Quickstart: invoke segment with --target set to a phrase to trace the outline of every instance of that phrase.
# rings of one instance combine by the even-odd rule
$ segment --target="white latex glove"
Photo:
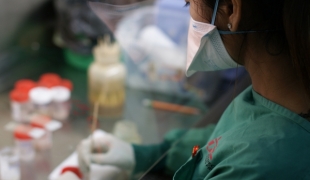
[[[79,146],[77,151],[78,153],[78,158],[80,169],[84,174],[89,173],[90,165],[93,164],[101,165],[102,167],[106,166],[119,168],[123,172],[129,177],[131,174],[135,166],[135,161],[133,149],[131,144],[125,142],[108,133],[101,131],[96,131],[94,135],[82,141]],[[111,168],[111,173],[115,172],[120,173],[115,168]]]

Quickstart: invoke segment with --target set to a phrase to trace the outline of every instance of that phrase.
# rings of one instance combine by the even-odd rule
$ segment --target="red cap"
[[[19,103],[27,102],[29,99],[29,90],[27,89],[14,89],[14,90],[10,92],[10,97],[12,101],[21,102]]]
[[[32,127],[35,127],[45,129],[45,125],[52,120],[51,119],[49,116],[39,115],[40,116],[36,116],[32,118],[30,123]]]
[[[61,174],[63,174],[69,171],[70,172],[74,173],[76,175],[81,179],[83,178],[83,176],[81,172],[78,167],[75,167],[71,166],[73,167],[68,166],[68,167],[63,168]]]
[[[63,79],[61,83],[61,86],[68,88],[71,92],[73,89],[73,85],[71,81],[67,79]]]
[[[34,80],[26,79],[22,79],[18,81],[15,83],[15,88],[18,89],[24,89],[29,91],[33,88],[37,86],[36,82],[32,81]]]
[[[38,84],[40,86],[47,87],[48,88],[52,88],[56,86],[59,86],[61,81],[50,80],[46,79],[47,80],[40,80]]]
[[[60,76],[54,73],[46,73],[41,76],[39,81],[39,85],[44,87],[51,88],[57,86],[59,86],[62,80]]]
[[[14,131],[14,136],[16,139],[23,140],[32,140],[32,138],[28,135],[29,131],[30,133],[31,127],[25,126],[21,126],[17,127]]]
[[[52,81],[61,82],[61,78],[58,74],[52,73],[46,73],[42,75],[41,74],[40,81]]]

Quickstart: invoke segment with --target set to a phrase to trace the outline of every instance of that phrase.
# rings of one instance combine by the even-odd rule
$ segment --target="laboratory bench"
[[[125,120],[130,121],[135,124],[142,139],[142,144],[152,144],[161,142],[165,134],[169,131],[176,128],[190,128],[201,119],[203,114],[208,110],[205,105],[201,100],[184,98],[176,96],[144,91],[135,89],[126,88],[126,99],[122,117],[111,119],[99,117],[98,127],[107,132],[112,132],[115,124],[119,121]],[[41,180],[46,179],[53,169],[74,152],[80,141],[88,137],[90,133],[91,121],[90,121],[92,113],[88,102],[87,93],[87,72],[75,69],[63,63],[58,65],[53,69],[48,69],[53,72],[57,73],[62,77],[71,80],[74,86],[72,94],[72,110],[70,118],[64,123],[62,128],[53,133],[53,145],[50,150],[43,152],[38,152],[34,162],[21,164],[22,170],[22,180]],[[10,101],[8,95],[8,89],[0,94],[0,111],[1,117],[0,124],[3,129],[0,132],[0,147],[13,146],[14,142],[12,133],[4,130],[4,126],[11,121],[10,106]],[[199,115],[187,115],[159,110],[154,109],[150,107],[146,107],[141,103],[145,98],[150,99],[174,103],[198,108],[202,113]],[[31,78],[37,80],[39,76]]]

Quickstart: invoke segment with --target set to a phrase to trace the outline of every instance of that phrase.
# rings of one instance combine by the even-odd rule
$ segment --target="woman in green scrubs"
[[[216,126],[212,125],[205,128],[191,130],[175,145],[174,143],[185,133],[179,129],[167,134],[164,141],[160,144],[149,146],[141,146],[128,144],[107,133],[94,138],[94,143],[89,139],[83,141],[78,148],[80,166],[83,171],[87,171],[92,163],[114,167],[115,179],[118,173],[129,176],[145,172],[164,152],[171,148],[166,158],[156,166],[156,170],[163,170],[169,173],[175,173],[173,178],[177,180],[226,179],[310,179],[310,52],[310,0],[186,0],[186,4],[190,5],[191,22],[189,30],[187,75],[191,75],[197,71],[211,71],[244,66],[252,78],[252,85],[232,101]],[[92,153],[91,148],[105,147],[105,153]],[[107,179],[104,175],[101,179]]]

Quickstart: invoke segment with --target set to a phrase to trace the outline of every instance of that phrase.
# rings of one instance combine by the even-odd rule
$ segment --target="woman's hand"
[[[129,178],[135,166],[135,159],[133,149],[131,144],[125,142],[108,133],[103,132],[95,133],[95,135],[89,137],[81,142],[77,150],[78,152],[78,157],[80,169],[83,173],[89,173],[91,165],[97,165],[98,169],[100,167],[107,169],[105,171],[110,169],[112,174],[126,174]],[[110,174],[106,172],[105,174]]]

